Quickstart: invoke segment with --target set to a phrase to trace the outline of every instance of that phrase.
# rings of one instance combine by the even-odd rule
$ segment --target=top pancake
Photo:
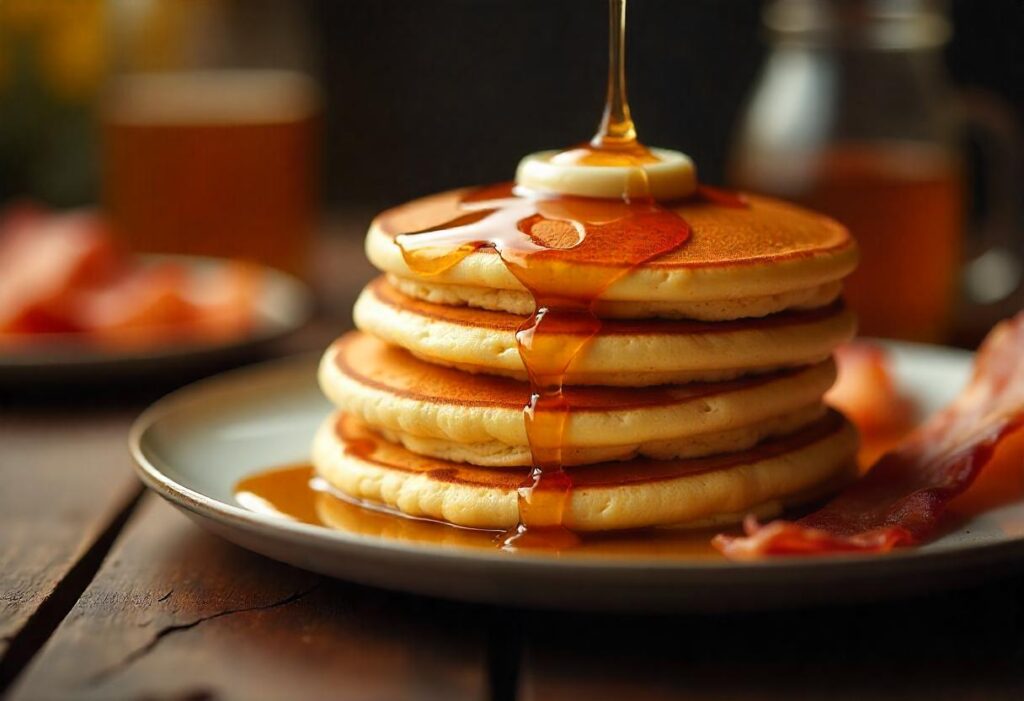
[[[834,283],[850,273],[857,263],[857,247],[845,228],[831,219],[779,201],[748,195],[749,207],[737,208],[701,201],[686,201],[670,206],[693,227],[690,239],[678,248],[624,274],[603,293],[601,299],[623,301],[706,301],[775,295]],[[457,205],[468,190],[456,190],[412,201],[382,213],[372,223],[366,242],[367,255],[377,268],[402,278],[501,290],[524,290],[521,284],[508,270],[492,248],[480,248],[448,270],[431,276],[419,275],[407,267],[394,236],[443,224],[462,212]],[[591,250],[583,260],[570,249],[562,250],[558,260],[567,269],[559,277],[571,294],[575,274],[585,273],[585,269],[623,265],[613,245],[603,253]]]

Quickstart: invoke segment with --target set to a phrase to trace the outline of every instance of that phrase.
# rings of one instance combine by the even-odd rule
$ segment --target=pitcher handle
[[[965,264],[962,269],[962,294],[957,317],[960,340],[969,343],[982,335],[997,321],[1013,314],[1024,307],[1024,232],[1021,228],[1023,170],[1020,163],[1024,154],[1024,140],[1013,114],[999,99],[980,91],[967,91],[961,94],[959,105],[962,124],[978,148],[982,181],[983,208],[971,207],[975,214],[968,223],[965,241]]]

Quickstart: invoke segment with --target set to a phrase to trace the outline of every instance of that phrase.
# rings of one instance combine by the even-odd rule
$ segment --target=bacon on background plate
[[[40,341],[66,340],[69,334],[83,342],[112,349],[136,349],[170,344],[222,342],[250,332],[263,274],[257,266],[235,261],[216,262],[199,269],[176,261],[152,262],[119,252],[106,222],[95,212],[51,213],[27,203],[8,208],[0,217],[0,347],[24,347]]]
[[[810,555],[847,552],[886,552],[896,547],[918,544],[934,532],[951,501],[966,491],[982,471],[994,458],[1011,472],[1024,470],[1024,441],[1012,437],[1024,428],[1024,312],[998,325],[984,341],[976,357],[973,378],[955,400],[907,436],[896,448],[882,456],[867,474],[816,512],[795,521],[778,520],[762,525],[749,516],[744,525],[745,536],[716,535],[714,546],[732,559],[749,559],[777,555]]]
[[[70,333],[82,330],[75,315],[75,297],[78,290],[94,288],[116,273],[120,264],[110,237],[98,216],[90,213],[48,214],[31,205],[18,205],[8,209],[0,219],[0,334]]]

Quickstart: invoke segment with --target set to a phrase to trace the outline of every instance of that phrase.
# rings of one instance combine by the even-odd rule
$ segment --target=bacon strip
[[[989,334],[978,353],[971,382],[953,402],[905,438],[896,448],[882,457],[866,475],[817,511],[796,521],[774,521],[762,526],[751,516],[744,522],[745,536],[717,535],[712,543],[729,558],[741,560],[776,555],[811,555],[846,552],[886,552],[896,547],[918,544],[932,533],[950,500],[967,489],[992,457],[999,443],[1024,426],[1024,311],[1011,320],[1002,322]]]
[[[837,380],[825,396],[825,401],[842,412],[860,430],[862,439],[899,438],[913,427],[914,405],[908,398],[901,395],[892,376],[888,355],[883,348],[872,342],[856,340],[836,348],[834,355],[838,370]]]
[[[171,261],[155,262],[142,260],[118,251],[111,228],[98,213],[87,211],[54,214],[27,203],[0,210],[0,349],[25,349],[35,342],[67,344],[66,334],[98,347],[134,351],[174,344],[197,343],[214,345],[249,334],[255,322],[255,302],[261,293],[263,273],[257,267],[238,261],[226,261],[198,268]]]

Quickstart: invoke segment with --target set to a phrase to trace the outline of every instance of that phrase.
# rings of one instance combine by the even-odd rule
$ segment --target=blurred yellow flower
[[[96,92],[103,78],[107,62],[107,48],[105,39],[106,3],[102,0],[3,0],[0,6],[0,90],[11,83],[16,49],[27,47],[32,66],[47,92],[58,99],[77,102],[88,99]]]

